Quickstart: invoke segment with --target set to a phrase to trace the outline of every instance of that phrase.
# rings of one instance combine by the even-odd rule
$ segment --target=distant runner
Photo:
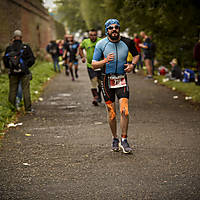
[[[98,101],[101,101],[101,92],[100,88],[102,87],[99,87],[99,92],[97,91],[98,85],[98,74],[101,73],[101,69],[100,71],[94,71],[91,64],[92,62],[93,55],[96,43],[101,40],[101,39],[97,37],[97,31],[93,29],[89,31],[89,37],[88,39],[84,39],[80,45],[79,49],[79,53],[83,63],[85,63],[86,61],[85,55],[84,55],[83,51],[85,48],[86,52],[87,60],[87,67],[88,73],[91,83],[91,88],[92,94],[94,98],[92,102],[96,107],[98,105]]]
[[[74,37],[73,35],[69,35],[68,38],[68,43],[66,45],[63,57],[64,57],[64,59],[69,51],[69,69],[71,74],[72,80],[73,81],[75,80],[73,70],[73,64],[75,67],[75,77],[78,78],[78,58],[77,60],[78,51],[79,43],[75,41],[74,42]]]

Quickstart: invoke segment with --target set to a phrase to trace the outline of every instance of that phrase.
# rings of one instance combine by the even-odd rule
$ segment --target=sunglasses
[[[118,30],[119,28],[119,26],[117,25],[113,26],[109,26],[108,29],[109,30],[113,30],[115,27],[115,30]]]
[[[98,36],[95,34],[91,34],[88,36]]]

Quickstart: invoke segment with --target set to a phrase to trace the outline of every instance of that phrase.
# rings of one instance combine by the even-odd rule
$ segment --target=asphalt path
[[[81,64],[79,72],[80,78],[74,82],[62,72],[52,79],[45,88],[40,101],[33,103],[36,114],[20,116],[18,121],[24,125],[10,128],[2,141],[2,145],[0,149],[0,200],[22,200],[39,199],[43,200],[68,199],[99,199],[118,200],[131,199],[142,200],[146,199],[161,200],[165,199],[196,200],[200,198],[200,107],[184,100],[184,96],[163,86],[155,84],[153,80],[145,80],[144,76],[132,73],[128,75],[130,90],[129,110],[130,116],[128,135],[128,141],[134,150],[132,154],[126,155],[121,152],[110,152],[112,137],[107,121],[107,115],[104,103],[97,107],[93,106],[89,80],[85,65]],[[119,122],[117,131],[120,135]],[[118,115],[117,120],[119,121],[119,113],[117,109]],[[173,96],[179,96],[175,100]]]

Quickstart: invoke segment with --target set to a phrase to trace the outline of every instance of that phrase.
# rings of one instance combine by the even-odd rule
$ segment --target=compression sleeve
[[[128,38],[122,37],[121,36],[121,40],[127,45],[129,50],[133,57],[139,54],[138,53],[138,52],[136,48],[135,43],[134,41]]]
[[[135,44],[133,40],[130,40],[130,45],[129,50],[133,57],[139,54],[138,53],[138,52],[136,48]]]

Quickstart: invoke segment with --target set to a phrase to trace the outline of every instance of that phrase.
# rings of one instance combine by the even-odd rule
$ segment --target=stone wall
[[[23,41],[29,44],[33,48],[34,52],[38,52],[40,50],[44,50],[49,41],[53,39],[56,39],[58,34],[56,29],[55,20],[48,13],[47,9],[44,8],[40,0],[0,0],[0,23],[1,21],[0,30],[0,53],[5,50],[5,48],[9,43],[12,39],[13,34],[14,30],[19,29],[23,32]],[[64,26],[63,28],[63,36],[64,34]]]

